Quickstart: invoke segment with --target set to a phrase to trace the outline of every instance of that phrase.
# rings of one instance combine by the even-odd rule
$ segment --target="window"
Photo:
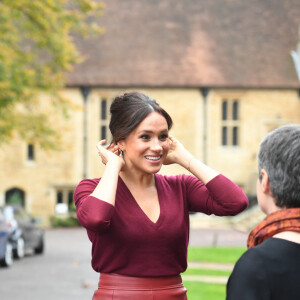
[[[222,145],[227,145],[227,127],[223,126],[222,129]]]
[[[233,120],[238,120],[238,101],[234,101],[233,104]]]
[[[107,130],[107,126],[101,126],[101,140],[108,138],[107,137],[106,130]]]
[[[72,205],[73,207],[73,189],[72,191],[68,191],[68,203],[69,209]]]
[[[232,144],[235,146],[239,145],[238,144],[238,127],[236,126],[233,127],[233,131]]]
[[[63,203],[63,192],[61,191],[57,191],[57,204],[59,204]]]
[[[108,100],[104,99],[102,100],[101,101],[101,120],[106,120],[107,118],[107,101]]]
[[[109,127],[108,129],[109,123],[108,117],[109,101],[106,99],[104,98],[100,100],[100,140],[106,139],[107,141],[109,138]]]
[[[10,189],[5,192],[5,204],[10,205],[21,205],[23,208],[25,205],[25,192],[22,190],[18,188],[14,187],[15,188]]]
[[[34,151],[35,149],[33,144],[28,144],[27,149],[27,160],[30,161],[34,161],[35,157],[35,151]]]
[[[222,103],[222,120],[227,120],[227,100],[224,100]]]
[[[239,101],[235,99],[224,99],[222,102],[222,120],[221,133],[222,135],[221,140],[222,146],[238,146],[239,144]]]
[[[65,187],[67,188],[60,188],[56,190],[56,205],[56,209],[60,214],[61,212],[74,211],[75,209],[75,207],[73,199],[73,193],[74,189],[73,188],[69,188]],[[64,206],[66,211],[61,211],[62,204]],[[59,209],[57,209],[58,208],[59,206]]]

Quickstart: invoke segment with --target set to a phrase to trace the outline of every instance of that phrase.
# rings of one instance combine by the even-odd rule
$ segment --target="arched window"
[[[25,194],[23,190],[17,188],[14,188],[7,190],[5,194],[5,203],[8,204],[14,204],[19,205],[23,207],[25,207]]]

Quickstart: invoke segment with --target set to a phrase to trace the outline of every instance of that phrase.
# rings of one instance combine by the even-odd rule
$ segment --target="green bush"
[[[59,227],[76,227],[80,226],[80,224],[76,216],[68,215],[70,216],[52,216],[50,220],[51,222],[51,226],[56,228]]]

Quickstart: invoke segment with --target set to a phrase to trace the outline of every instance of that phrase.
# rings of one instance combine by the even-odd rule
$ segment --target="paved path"
[[[224,284],[226,284],[228,280],[228,277],[226,276],[214,276],[196,275],[183,275],[182,277],[183,281],[193,281],[209,283]]]
[[[228,247],[233,246],[246,247],[247,243],[248,233],[240,231],[234,229],[224,228],[225,229],[219,228],[192,228],[190,232],[190,246],[211,246],[222,247],[220,246]]]
[[[199,262],[189,262],[188,265],[189,268],[198,269],[219,270],[226,271],[232,271],[234,264],[215,263]]]
[[[188,268],[195,269],[215,270],[226,271],[230,272],[233,270],[234,264],[213,263],[201,262],[189,262],[188,264]],[[184,281],[194,281],[210,283],[222,284],[226,284],[228,280],[228,276],[222,276],[202,275],[186,275],[184,273],[182,277]]]

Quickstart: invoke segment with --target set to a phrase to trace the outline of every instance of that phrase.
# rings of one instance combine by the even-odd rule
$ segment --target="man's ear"
[[[262,190],[265,194],[269,194],[270,192],[269,177],[267,171],[265,169],[261,169],[261,184]]]

